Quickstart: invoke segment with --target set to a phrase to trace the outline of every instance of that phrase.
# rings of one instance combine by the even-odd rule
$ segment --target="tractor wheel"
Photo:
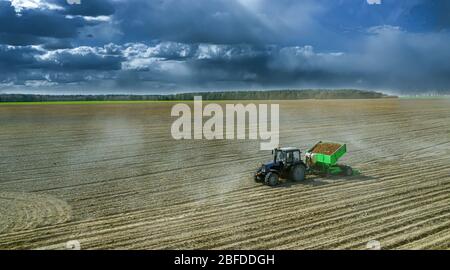
[[[305,177],[306,169],[304,165],[298,165],[293,168],[292,167],[291,176],[291,180],[298,182],[301,181],[305,180]]]
[[[279,177],[276,173],[270,172],[266,175],[265,180],[265,184],[269,186],[275,186],[279,184]]]
[[[353,169],[349,166],[345,166],[344,172],[346,176],[352,176],[353,174]]]

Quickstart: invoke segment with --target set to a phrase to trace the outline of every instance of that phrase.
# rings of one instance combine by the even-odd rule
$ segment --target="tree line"
[[[96,95],[47,95],[25,94],[0,94],[0,102],[39,102],[62,101],[152,101],[166,101],[189,100],[193,100],[195,96],[202,96],[202,100],[285,100],[308,99],[368,99],[393,97],[382,93],[377,92],[352,89],[324,90],[320,89],[308,89],[306,90],[281,90],[259,91],[233,91],[211,92],[200,92],[184,93],[161,95],[124,95],[120,94]]]

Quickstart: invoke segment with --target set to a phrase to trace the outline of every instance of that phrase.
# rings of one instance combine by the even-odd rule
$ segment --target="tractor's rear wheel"
[[[305,180],[306,168],[304,165],[298,165],[293,168],[292,169],[291,174],[291,178],[292,180],[297,182]]]
[[[265,180],[265,184],[269,186],[277,186],[279,183],[279,178],[278,174],[271,172],[270,172],[266,175]]]

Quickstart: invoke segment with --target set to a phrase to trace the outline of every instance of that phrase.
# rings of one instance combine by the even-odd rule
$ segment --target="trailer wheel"
[[[265,184],[269,186],[275,186],[279,184],[279,177],[276,173],[270,172],[266,175],[265,180]]]
[[[304,165],[296,165],[291,171],[291,178],[292,180],[297,182],[305,180],[305,177],[306,169]]]
[[[345,168],[344,172],[346,176],[352,176],[353,174],[353,169],[349,166],[345,166]]]

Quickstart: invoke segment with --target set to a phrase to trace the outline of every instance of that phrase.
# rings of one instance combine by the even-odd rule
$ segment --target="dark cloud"
[[[67,0],[56,0],[55,3],[61,6],[65,7],[65,14],[75,15],[90,16],[94,17],[101,16],[106,16],[114,14],[115,8],[112,2],[108,0],[87,0],[83,1],[83,0],[81,4],[73,4],[71,5],[67,3]]]
[[[0,45],[0,70],[4,72],[8,70],[20,68],[27,68],[32,66],[37,63],[36,56],[44,53],[35,49],[30,46],[20,47]]]
[[[234,1],[201,0],[197,1],[182,0],[178,1],[142,1],[132,0],[122,2],[120,8],[117,12],[118,16],[123,18],[129,14],[134,14],[124,23],[119,25],[124,34],[123,39],[127,41],[146,41],[157,39],[191,43],[203,42],[210,43],[240,43],[255,42],[261,39],[264,35],[268,33],[263,25],[259,24],[256,18],[243,9],[239,9]]]
[[[27,9],[22,11],[21,14],[17,14],[10,2],[0,1],[0,33],[5,34],[21,36],[27,35],[37,37],[48,37],[63,38],[74,37],[77,33],[77,28],[82,26],[82,21],[78,19],[67,19],[62,15],[49,10],[33,9],[29,10]]]
[[[109,15],[115,11],[108,2],[98,1],[85,1],[88,3],[81,5],[68,5],[66,1],[58,1],[53,4],[61,4],[56,9],[40,8],[23,8],[18,12],[10,1],[0,0],[0,44],[21,45],[34,45],[43,44],[48,47],[67,47],[71,40],[76,41],[82,28],[98,25],[102,22],[94,19],[96,18],[85,18],[84,16],[92,16]],[[73,16],[75,15],[83,15],[83,16]],[[80,6],[80,8],[73,7]]]
[[[407,0],[383,0],[381,5],[368,5],[366,0],[331,1],[325,0],[282,0],[278,1],[260,0],[159,0],[155,1],[139,0],[82,0],[80,5],[68,5],[65,0],[41,0],[39,7],[13,6],[10,1],[0,0],[0,89],[21,89],[66,91],[153,92],[196,90],[261,89],[265,88],[344,87],[413,92],[450,89],[450,53],[447,48],[450,41],[450,22],[447,15],[450,10],[449,1]]]

